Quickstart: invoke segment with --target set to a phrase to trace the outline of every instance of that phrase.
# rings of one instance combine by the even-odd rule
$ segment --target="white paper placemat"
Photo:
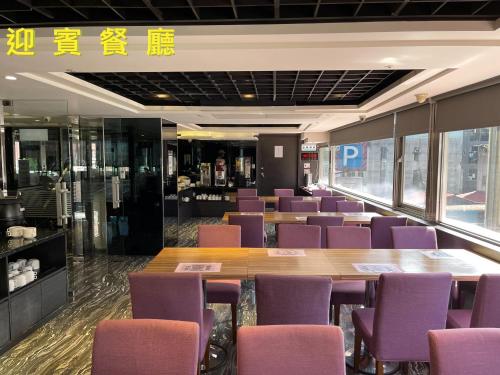
[[[175,270],[175,272],[193,272],[197,273],[216,272],[220,272],[222,264],[223,263],[179,263]]]
[[[306,256],[305,252],[304,250],[296,249],[269,249],[268,252],[268,256],[271,257],[289,257]]]
[[[421,251],[422,254],[431,259],[449,259],[454,257],[450,254],[444,251],[440,250],[425,250]]]
[[[402,272],[402,270],[395,264],[370,263],[352,263],[353,266],[358,272],[363,273],[385,273]]]
[[[296,216],[296,220],[302,221],[306,221],[307,219],[307,217],[305,216]]]

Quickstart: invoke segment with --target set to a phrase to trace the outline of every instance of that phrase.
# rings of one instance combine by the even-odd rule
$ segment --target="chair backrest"
[[[264,247],[264,236],[265,232],[264,225],[264,219],[263,215],[229,215],[228,223],[231,225],[239,225],[241,228],[241,247],[255,247],[259,248]]]
[[[238,330],[238,348],[237,353],[238,375],[270,374],[277,375],[301,375],[305,374],[326,375],[345,375],[344,340],[342,331],[339,327],[329,326],[294,325],[243,327]]]
[[[258,200],[239,200],[238,203],[238,211],[241,212],[265,212],[265,202],[261,200],[257,199]]]
[[[340,212],[348,212],[350,213],[355,212],[364,212],[364,202],[360,201],[344,201],[340,200],[342,201],[337,201],[336,206],[337,211]]]
[[[328,190],[321,189],[317,189],[312,191],[312,196],[315,197],[322,197],[326,196],[327,197],[332,195],[332,192]]]
[[[445,375],[498,374],[500,366],[500,329],[498,328],[477,328],[475,329],[463,328],[461,329],[451,329],[430,331],[428,335],[431,355],[430,362],[430,373],[433,375]]]
[[[337,202],[340,201],[345,201],[347,197],[343,196],[329,196],[327,197],[322,197],[321,200],[320,207],[320,211],[325,212],[336,212],[337,210]]]
[[[314,225],[292,224],[278,224],[278,248],[321,248],[321,227]]]
[[[435,229],[433,227],[421,226],[396,226],[391,228],[393,243],[393,247],[396,249],[437,249],[437,238]]]
[[[294,201],[300,201],[304,200],[302,196],[292,196],[288,197],[279,197],[278,207],[280,212],[291,212],[291,202]]]
[[[500,328],[500,275],[485,274],[480,277],[476,290],[472,312],[471,321],[471,328]]]
[[[277,196],[281,197],[282,196],[294,196],[294,189],[274,189],[274,195]]]
[[[291,211],[294,212],[318,212],[319,210],[319,206],[318,202],[314,201],[305,201],[301,200],[303,201],[292,201],[291,204]]]
[[[178,374],[195,375],[198,370],[199,328],[198,324],[191,322],[145,319],[128,319],[126,320],[108,320],[102,321],[97,325],[94,336],[92,360],[92,375],[145,375],[154,374],[173,375]]]
[[[237,191],[237,197],[240,197],[257,196],[257,190],[252,188],[238,188]]]
[[[445,329],[452,280],[450,273],[422,273],[418,274],[406,273],[389,273],[380,275],[377,291],[373,328],[373,335],[371,351],[378,360],[385,361],[416,361],[429,362],[429,348],[427,338],[427,331],[435,329]]]
[[[134,319],[159,319],[189,321],[197,323],[203,328],[203,298],[202,283],[200,274],[192,273],[155,273],[135,272],[128,275],[130,286],[130,291],[132,306],[132,315]]]
[[[332,283],[330,277],[310,276],[297,276],[265,275],[255,275],[255,285],[257,309],[257,325],[307,324],[329,325],[329,312],[330,296],[332,288]]]
[[[241,247],[241,230],[240,226],[232,225],[226,225],[215,224],[211,225],[198,225],[198,247]]]
[[[392,236],[391,227],[400,226],[406,226],[407,222],[407,218],[403,217],[391,216],[383,216],[381,217],[374,217],[371,219],[372,241],[372,248],[387,248],[385,249],[393,248],[393,241]]]
[[[321,247],[326,249],[327,245],[327,227],[343,227],[344,218],[341,216],[334,217],[336,216],[329,217],[325,216],[307,216],[307,225],[317,225],[321,227]]]
[[[333,226],[326,229],[327,243],[327,248],[334,249],[371,249],[371,232],[370,228],[364,227],[349,226],[335,227]]]

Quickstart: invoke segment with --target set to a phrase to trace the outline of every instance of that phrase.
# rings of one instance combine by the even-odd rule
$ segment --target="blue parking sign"
[[[365,143],[356,143],[352,144],[347,144],[338,146],[336,150],[336,171],[357,171],[366,169],[366,158]]]

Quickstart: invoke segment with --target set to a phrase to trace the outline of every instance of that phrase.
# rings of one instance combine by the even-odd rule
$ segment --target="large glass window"
[[[500,154],[499,150],[500,144],[499,126],[494,128],[470,129],[444,133],[443,164],[444,169],[443,174],[444,178],[442,193],[442,208],[441,220],[451,224],[500,241]]]
[[[325,185],[329,185],[330,163],[330,148],[328,147],[320,147],[319,150],[319,181],[318,179],[319,184]]]
[[[426,196],[426,191],[428,152],[428,134],[418,134],[404,137],[403,173],[402,196],[402,203],[420,208],[425,208]]]
[[[384,139],[365,142],[339,145],[335,147],[335,170],[333,174],[333,185],[389,203],[392,202],[393,186],[394,144],[393,138]]]

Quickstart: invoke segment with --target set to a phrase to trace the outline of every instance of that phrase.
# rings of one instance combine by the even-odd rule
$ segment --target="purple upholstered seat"
[[[292,201],[291,204],[291,211],[294,212],[318,212],[319,210],[319,206],[318,202],[314,201],[306,201],[300,200],[302,201]]]
[[[294,189],[274,189],[274,196],[281,197],[290,197],[294,196]],[[277,211],[281,210],[279,208],[279,201],[275,203],[275,210]]]
[[[382,365],[384,361],[403,362],[413,361],[428,362],[430,358],[427,337],[427,331],[434,329],[444,329],[446,322],[446,316],[451,286],[451,273],[424,273],[420,274],[404,273],[389,273],[380,275],[375,308],[358,309],[353,311],[352,318],[355,329],[355,372],[359,369],[361,342],[362,340],[377,361],[377,374],[384,371]]]
[[[237,320],[237,306],[241,293],[241,280],[209,280],[206,284],[206,298],[208,303],[230,304],[232,315],[233,340],[236,340]],[[198,247],[218,247],[237,248],[241,247],[241,227],[238,225],[198,225]]]
[[[231,225],[239,225],[241,228],[241,247],[251,247],[260,248],[264,247],[265,232],[264,225],[264,219],[263,215],[229,215],[228,223]]]
[[[297,325],[242,327],[239,332],[240,340],[237,353],[238,375],[302,375],[306,374],[323,375],[345,375],[344,341],[342,330],[337,327],[325,326]]]
[[[331,249],[371,249],[371,233],[370,228],[350,226],[351,227],[328,227],[326,231],[327,233],[327,247]],[[343,304],[365,304],[365,298],[366,282],[355,280],[353,281],[334,281],[332,289],[331,302],[334,307],[334,324],[339,326],[340,320],[340,306]]]
[[[340,201],[345,201],[347,197],[343,196],[329,196],[327,197],[323,197],[321,198],[320,207],[320,211],[323,212],[336,212],[337,210],[337,202]]]
[[[372,242],[372,248],[377,249],[388,249],[393,248],[393,243],[392,236],[391,227],[396,227],[406,226],[407,222],[407,218],[403,217],[391,216],[383,216],[381,217],[373,217],[371,220]]]
[[[393,247],[396,249],[437,249],[437,240],[436,231],[433,227],[421,226],[396,226],[391,228],[393,243]]]
[[[371,249],[371,229],[366,227],[344,226],[342,227],[331,227],[327,228],[327,247],[331,249]]]
[[[448,311],[447,328],[500,328],[500,275],[486,274],[481,276],[477,286],[473,305],[473,309],[451,310]]]
[[[321,189],[317,189],[312,191],[312,196],[315,197],[330,197],[332,194],[332,192],[328,190]]]
[[[325,325],[329,325],[329,308],[331,288],[332,288],[331,278],[327,277],[311,276],[295,276],[265,275],[255,275],[255,288],[257,308],[257,325],[309,324]]]
[[[339,200],[341,201],[337,201],[336,206],[337,211],[340,212],[346,212],[350,213],[357,212],[364,212],[364,202],[360,201],[345,201]]]
[[[317,225],[321,227],[321,247],[326,249],[327,245],[327,227],[343,227],[344,218],[340,216],[336,217],[332,216],[333,217],[321,216],[307,216],[307,225]]]
[[[282,212],[292,212],[292,210],[291,205],[292,201],[302,201],[304,197],[300,196],[293,196],[291,197],[279,197],[279,211]]]
[[[132,307],[132,315],[134,319],[157,319],[187,321],[197,323],[200,328],[200,335],[198,356],[201,363],[207,347],[214,320],[214,311],[207,309],[203,310],[203,297],[201,274],[179,273],[174,274],[137,272],[128,274]]]
[[[278,224],[278,248],[321,248],[321,227],[314,225],[290,224]]]
[[[241,212],[265,212],[265,202],[263,201],[258,199],[254,200],[250,200],[244,199],[246,200],[239,200],[238,203],[238,211]]]
[[[94,338],[92,360],[92,375],[147,375],[151,374],[166,375],[174,375],[179,374],[194,375],[198,372],[199,344],[199,325],[193,322],[146,319],[129,319],[125,320],[106,320],[99,323],[96,328]]]
[[[500,328],[476,328],[473,329],[435,330],[428,333],[431,356],[430,361],[430,373],[433,375],[491,375],[499,373],[500,365]]]
[[[238,188],[237,191],[237,196],[240,197],[246,197],[250,196],[253,197],[257,196],[257,190],[252,188]]]

